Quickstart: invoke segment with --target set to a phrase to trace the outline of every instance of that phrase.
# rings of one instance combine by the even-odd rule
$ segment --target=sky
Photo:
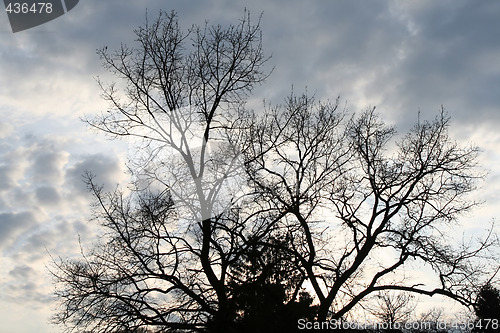
[[[49,324],[49,318],[57,306],[52,295],[53,287],[48,269],[52,258],[74,256],[80,252],[78,238],[87,245],[95,241],[95,226],[89,221],[91,199],[81,179],[85,170],[91,170],[108,189],[127,182],[126,161],[131,150],[125,142],[112,141],[88,128],[80,119],[107,110],[95,79],[113,80],[103,68],[95,50],[107,46],[111,51],[124,43],[133,45],[135,36],[133,30],[144,22],[146,15],[155,18],[159,10],[177,11],[182,26],[203,25],[206,20],[215,24],[236,23],[246,7],[256,21],[262,12],[263,48],[272,57],[267,66],[274,72],[252,95],[252,105],[259,108],[262,100],[280,104],[290,91],[301,92],[306,90],[320,100],[335,100],[338,95],[352,113],[374,106],[386,121],[403,133],[418,119],[434,119],[443,105],[451,119],[451,136],[462,144],[472,144],[481,148],[480,165],[488,174],[475,198],[485,203],[462,219],[464,233],[477,234],[495,219],[500,200],[500,26],[500,0],[331,0],[255,0],[251,1],[225,0],[148,0],[136,1],[114,0],[82,0],[69,12],[51,22],[13,34],[3,6],[0,15],[0,333],[59,332],[59,328]]]

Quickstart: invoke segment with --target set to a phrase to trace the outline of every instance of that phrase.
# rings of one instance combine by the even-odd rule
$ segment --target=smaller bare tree
[[[367,307],[368,311],[382,322],[390,324],[407,322],[411,319],[418,304],[417,299],[416,301],[415,296],[409,293],[399,292],[384,291],[375,296],[373,300],[374,304]]]
[[[449,331],[447,329],[443,328],[444,324],[447,327],[451,327],[447,321],[445,321],[444,311],[442,308],[434,307],[418,315],[415,322],[416,324],[414,329],[411,331],[416,333],[421,332],[430,332],[432,333],[445,332]]]

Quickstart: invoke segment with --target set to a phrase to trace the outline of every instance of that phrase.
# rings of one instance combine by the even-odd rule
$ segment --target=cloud
[[[115,156],[109,155],[105,155],[102,153],[93,154],[84,156],[77,162],[66,170],[66,185],[74,190],[77,195],[84,195],[88,194],[88,188],[85,182],[85,176],[88,172],[95,176],[95,181],[96,185],[104,185],[106,190],[109,190],[114,188],[120,183],[124,176],[122,169],[122,162]]]
[[[402,40],[401,57],[397,65],[380,77],[377,85],[373,84],[367,87],[368,94],[374,96],[390,84],[395,87],[384,98],[387,103],[386,108],[393,108],[392,113],[400,116],[421,109],[424,114],[429,115],[434,114],[441,104],[447,107],[454,119],[463,122],[483,123],[499,119],[498,112],[500,98],[491,87],[500,85],[500,66],[498,61],[491,61],[500,57],[500,44],[491,42],[500,32],[500,28],[495,13],[498,9],[498,4],[493,1],[485,1],[477,4],[465,1],[443,1],[439,3],[424,1],[420,5],[414,6],[401,3],[393,8],[410,29],[410,33]]]
[[[4,191],[8,189],[13,187],[14,185],[12,173],[14,172],[12,165],[8,165],[4,164],[0,166],[0,191]]]
[[[29,266],[22,264],[23,265],[18,265],[7,274],[15,279],[20,279],[18,280],[24,279],[27,277],[35,275],[35,270],[33,269]]]
[[[16,249],[16,252],[11,255],[11,258],[21,262],[50,262],[49,253],[55,256],[71,256],[79,252],[79,246],[78,241],[80,236],[84,240],[96,237],[92,230],[87,224],[83,223],[79,220],[75,220],[68,217],[60,217],[54,217],[52,223],[45,222],[40,224],[32,233],[26,236]]]
[[[271,62],[276,68],[266,84],[259,90],[269,98],[280,101],[294,84],[295,90],[301,91],[307,86],[310,93],[321,99],[333,99],[340,94],[352,111],[358,111],[374,105],[391,120],[407,129],[414,120],[419,109],[425,118],[431,118],[438,112],[441,105],[445,106],[460,125],[467,122],[484,123],[499,119],[500,95],[491,87],[500,86],[500,44],[492,42],[500,32],[497,14],[500,4],[495,1],[484,1],[479,4],[463,1],[444,1],[437,3],[433,1],[372,1],[365,3],[341,0],[333,2],[291,3],[286,7],[280,1],[266,4],[257,3],[251,7],[254,13],[261,5],[264,10],[263,28],[265,49],[273,54]]]
[[[6,138],[14,132],[14,128],[11,124],[4,122],[0,121],[0,139]]]
[[[9,281],[4,284],[3,297],[5,300],[16,304],[22,303],[26,305],[30,305],[36,308],[40,308],[52,303],[53,299],[47,292],[46,287],[40,277],[44,275],[39,269],[23,264],[18,264],[8,272]]]
[[[37,224],[37,220],[32,212],[22,212],[18,213],[10,212],[5,213],[0,213],[0,248],[4,247],[11,244],[24,234],[26,234]]]
[[[18,185],[18,183],[23,177],[26,167],[27,169],[28,164],[26,160],[25,155],[26,150],[21,147],[14,147],[9,143],[1,145],[0,146],[4,151],[0,151],[0,193],[8,190]],[[3,139],[6,141],[8,139]]]
[[[85,154],[70,152],[71,148],[79,140],[68,140],[57,135],[41,135],[24,132],[25,128],[21,127],[15,136],[0,140],[0,249],[2,254],[23,262],[34,262],[48,258],[45,249],[51,249],[58,254],[75,252],[79,233],[84,236],[93,232],[80,220],[89,217],[84,213],[89,211],[89,196],[81,196],[84,185],[82,181],[83,170],[87,169],[100,174],[100,178],[114,184],[120,181],[121,163],[114,150],[110,150],[107,156],[96,154]]]
[[[35,194],[38,201],[41,205],[55,205],[59,203],[61,199],[59,194],[57,190],[53,187],[49,186],[36,187]]]
[[[55,147],[54,144],[37,144],[32,148],[32,152],[30,158],[32,162],[31,168],[33,169],[33,181],[37,184],[43,183],[46,184],[58,184],[62,181],[64,176],[63,169],[64,165],[68,162],[69,153],[60,149]]]
[[[10,202],[14,208],[15,206],[12,201],[7,198],[29,198],[35,191],[34,186],[57,186],[61,184],[64,175],[63,170],[68,160],[69,153],[62,147],[56,139],[48,140],[32,135],[27,135],[21,138],[17,136],[1,139],[0,144],[0,197],[3,197],[3,202]],[[25,201],[23,205],[28,206],[28,202]]]

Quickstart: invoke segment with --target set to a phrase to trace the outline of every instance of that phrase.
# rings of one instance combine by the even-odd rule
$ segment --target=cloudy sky
[[[246,6],[256,19],[263,12],[262,25],[265,51],[273,56],[268,65],[276,68],[267,82],[255,91],[254,100],[281,103],[293,86],[295,91],[314,93],[317,99],[335,99],[338,95],[353,113],[374,105],[387,121],[395,125],[403,132],[416,120],[419,110],[422,118],[433,119],[443,104],[452,119],[452,136],[458,141],[478,145],[482,150],[480,163],[490,173],[477,197],[486,203],[463,220],[465,232],[477,232],[494,218],[500,199],[500,41],[500,2],[496,0],[358,0],[308,0],[256,0],[252,1],[216,0],[149,0],[135,1],[113,0],[82,0],[73,10],[55,20],[35,28],[13,34],[5,11],[0,12],[0,333],[58,332],[58,328],[48,324],[48,317],[56,306],[51,297],[52,285],[46,266],[50,264],[50,255],[66,257],[79,252],[78,238],[91,243],[93,226],[89,222],[89,197],[82,180],[83,170],[91,170],[110,188],[126,180],[125,163],[129,149],[125,142],[113,142],[87,129],[80,118],[106,109],[95,80],[97,76],[108,78],[94,50],[106,46],[113,50],[122,42],[133,44],[133,29],[143,23],[146,13],[154,17],[160,9],[177,11],[182,25],[203,24],[206,19],[214,23],[236,22]]]

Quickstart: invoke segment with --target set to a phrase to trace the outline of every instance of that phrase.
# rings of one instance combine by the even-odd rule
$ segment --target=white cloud
[[[0,139],[6,138],[14,132],[14,127],[10,124],[5,122],[1,122],[0,120]]]

